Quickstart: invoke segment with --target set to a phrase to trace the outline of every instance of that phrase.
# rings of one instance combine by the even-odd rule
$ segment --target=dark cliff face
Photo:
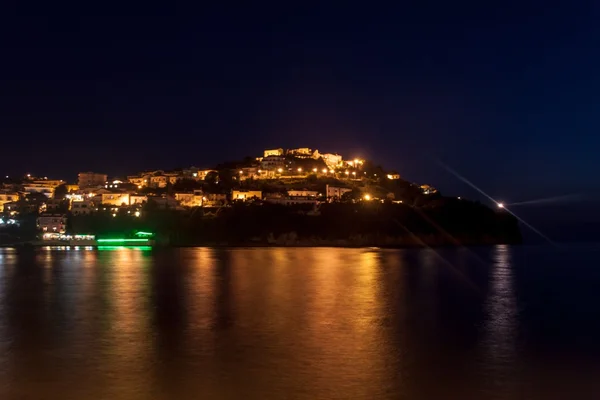
[[[422,207],[372,201],[367,202],[322,204],[316,212],[311,206],[285,206],[269,204],[235,204],[231,207],[218,210],[198,209],[186,211],[158,210],[148,210],[140,219],[125,215],[114,217],[110,214],[71,217],[69,225],[74,233],[112,234],[140,230],[155,232],[159,242],[175,245],[237,245],[378,246],[430,246],[495,244],[499,243],[514,244],[522,242],[517,219],[504,210],[494,210],[475,202],[441,198]]]
[[[384,204],[376,202],[323,204],[316,215],[310,207],[290,207],[274,205],[251,205],[241,204],[224,210],[215,218],[203,218],[200,213],[174,224],[165,230],[156,225],[157,232],[167,235],[173,244],[226,244],[230,245],[251,244],[305,245],[398,246],[440,245],[468,245],[506,243],[513,244],[522,242],[517,220],[506,212],[492,210],[480,204],[467,202],[442,204],[423,208],[415,208],[400,204]]]

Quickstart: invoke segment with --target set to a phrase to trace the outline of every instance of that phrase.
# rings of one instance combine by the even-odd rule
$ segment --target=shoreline
[[[290,243],[280,244],[258,243],[240,243],[236,244],[216,243],[173,244],[129,246],[121,245],[110,246],[83,244],[79,245],[52,243],[32,243],[0,244],[0,249],[5,248],[12,248],[16,249],[29,248],[63,248],[61,247],[76,248],[74,247],[96,250],[103,247],[124,248],[129,248],[133,249],[140,248],[157,249],[202,248],[230,249],[243,248],[338,248],[361,249],[413,249],[436,248],[448,248],[481,247],[503,245],[518,246],[524,243],[508,242],[477,242],[452,244],[448,243],[430,244],[363,244],[341,243]]]

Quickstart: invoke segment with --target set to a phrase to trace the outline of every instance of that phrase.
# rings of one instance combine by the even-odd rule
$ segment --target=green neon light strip
[[[128,246],[130,247],[122,246],[98,246],[97,249],[100,250],[142,250],[142,251],[146,250],[150,250],[153,248],[150,246]]]
[[[154,233],[146,232],[140,232],[142,231],[138,232],[137,231],[136,235],[148,236],[152,236],[153,234]]]
[[[134,242],[148,242],[148,239],[120,239],[114,238],[116,239],[98,239],[97,242],[102,243],[115,243]]]

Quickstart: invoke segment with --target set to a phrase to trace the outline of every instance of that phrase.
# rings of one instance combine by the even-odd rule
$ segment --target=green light
[[[153,248],[150,246],[98,246],[97,249],[101,251],[114,250],[138,250],[145,251],[150,250]]]
[[[135,233],[135,235],[144,236],[152,236],[153,234],[154,233],[146,232],[140,232],[142,231]]]
[[[116,238],[112,238],[110,239],[97,239],[97,242],[102,243],[116,243],[135,242],[143,242],[147,243],[149,239],[130,239]]]

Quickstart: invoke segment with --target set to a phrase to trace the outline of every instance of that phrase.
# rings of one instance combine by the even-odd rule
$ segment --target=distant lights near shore
[[[503,203],[497,203],[497,207],[500,208],[504,208],[505,207]]]

